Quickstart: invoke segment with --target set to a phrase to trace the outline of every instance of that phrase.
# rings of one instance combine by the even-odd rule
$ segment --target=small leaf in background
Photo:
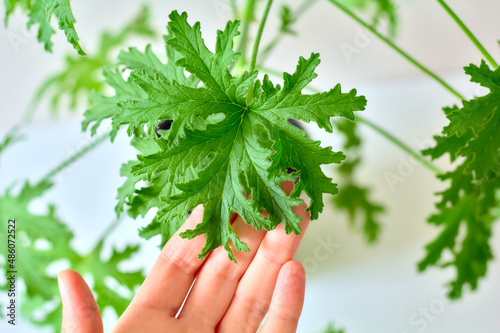
[[[26,293],[21,295],[21,304],[25,304],[21,315],[32,323],[42,326],[51,326],[56,332],[60,331],[62,308],[60,304],[57,277],[49,269],[52,264],[64,260],[69,264],[68,268],[78,271],[81,275],[90,275],[94,283],[92,288],[101,312],[109,305],[116,311],[117,315],[121,315],[130,302],[136,286],[142,284],[144,276],[141,270],[126,272],[118,269],[118,265],[132,256],[138,250],[138,246],[126,246],[123,251],[114,250],[110,258],[106,260],[102,258],[102,241],[88,254],[83,256],[74,250],[71,245],[73,234],[64,223],[57,217],[54,206],[49,206],[46,214],[32,214],[28,207],[32,201],[42,196],[44,192],[51,188],[52,184],[48,182],[43,182],[35,185],[25,184],[19,193],[15,194],[12,189],[8,189],[0,198],[0,236],[7,244],[7,220],[16,219],[16,258],[15,265],[18,275],[26,287]],[[4,249],[1,254],[3,260],[2,269],[6,270],[7,254]],[[116,291],[117,286],[128,291],[128,295],[122,295]],[[48,308],[39,306],[47,302],[56,305]],[[115,281],[115,285],[109,285],[108,279]],[[0,289],[7,290],[7,285],[2,285]]]
[[[440,193],[441,201],[436,204],[437,212],[429,218],[429,222],[439,226],[442,230],[440,235],[426,247],[427,253],[418,266],[421,272],[430,266],[453,266],[456,271],[456,278],[449,283],[450,287],[449,297],[458,299],[467,285],[472,290],[477,288],[479,279],[486,275],[488,262],[494,258],[489,244],[493,224],[498,217],[494,212],[500,205],[500,69],[492,70],[483,60],[479,67],[472,64],[464,69],[471,78],[471,82],[475,82],[490,90],[488,94],[463,102],[463,106],[443,109],[450,123],[441,131],[443,135],[435,137],[437,143],[435,147],[423,151],[424,155],[429,155],[434,159],[448,153],[451,161],[459,160],[456,170],[438,176],[442,181],[446,181],[450,184],[449,188]],[[451,254],[451,260],[444,262],[441,258],[446,250]]]
[[[139,249],[138,245],[132,246],[128,245],[121,251],[114,248],[110,258],[106,260],[102,258],[102,253],[103,243],[101,240],[92,252],[84,256],[79,256],[78,259],[72,262],[72,268],[84,276],[87,274],[92,275],[94,283],[92,289],[96,296],[96,301],[101,312],[106,306],[111,306],[119,316],[124,312],[134,295],[135,287],[141,285],[145,278],[141,270],[137,270],[128,272],[123,271],[117,268],[122,262],[131,258]],[[122,295],[117,291],[117,287],[125,288],[127,295]],[[115,283],[110,285],[109,279]]]
[[[355,122],[347,120],[336,120],[335,125],[336,129],[345,136],[343,147],[348,157],[336,170],[339,175],[339,194],[333,197],[333,203],[339,209],[344,210],[348,213],[350,221],[353,225],[362,221],[364,234],[367,241],[372,242],[376,241],[380,232],[380,223],[377,216],[385,210],[381,205],[371,200],[369,195],[370,189],[357,183],[355,179],[355,172],[361,161],[360,152],[362,141],[357,132],[357,126]]]
[[[321,332],[324,333],[345,333],[345,330],[341,329],[337,329],[333,323],[330,323],[324,331]]]
[[[69,100],[69,110],[76,110],[82,99],[87,103],[88,99],[92,101],[96,98],[95,94],[102,91],[105,87],[104,80],[101,74],[103,69],[109,66],[116,65],[116,59],[113,53],[117,48],[121,46],[129,39],[135,36],[151,38],[156,36],[154,30],[150,24],[150,10],[144,6],[133,20],[124,25],[122,29],[116,32],[112,32],[106,31],[102,33],[98,46],[95,52],[84,57],[75,56],[70,54],[66,56],[64,67],[62,70],[46,79],[40,86],[30,104],[26,114],[26,119],[30,120],[32,116],[42,99],[47,99],[50,103],[50,109],[53,115],[57,115],[63,101]]]
[[[142,284],[144,277],[141,269],[125,272],[117,267],[120,263],[129,259],[138,250],[138,246],[127,246],[121,251],[114,249],[110,258],[106,260],[102,258],[102,240],[88,255],[81,255],[72,247],[73,233],[57,215],[54,205],[48,205],[46,213],[33,213],[29,207],[33,201],[39,199],[52,187],[52,183],[48,181],[43,181],[34,185],[27,182],[17,191],[13,185],[0,194],[0,239],[2,244],[7,244],[7,226],[9,219],[15,219],[16,227],[16,259],[14,263],[17,273],[17,277],[26,287],[26,292],[19,295],[21,310],[20,315],[35,325],[51,327],[54,332],[60,332],[62,317],[62,311],[56,274],[50,270],[53,264],[67,262],[67,267],[77,271],[81,274],[90,275],[94,283],[92,290],[95,294],[101,312],[108,306],[112,307],[118,315],[122,314],[132,297],[136,286]],[[0,268],[7,272],[8,256],[7,246],[0,251]],[[0,147],[6,147],[8,141],[12,142],[12,133],[0,143]],[[122,290],[127,291],[127,295],[122,295],[116,291],[118,287]],[[2,290],[9,290],[7,283],[0,286]],[[110,279],[115,282],[112,286],[108,283]]]
[[[280,15],[281,23],[280,28],[280,32],[288,34],[294,35],[298,34],[292,29],[292,25],[296,22],[296,17],[294,17],[292,12],[289,6],[285,5],[282,5]]]
[[[2,141],[0,141],[0,155],[9,147],[17,142],[18,142],[24,139],[24,136],[18,133],[19,129],[19,128],[15,127],[10,130],[7,133]]]
[[[9,17],[17,6],[30,17],[27,26],[29,30],[34,25],[38,25],[38,33],[37,37],[39,42],[43,43],[45,50],[52,52],[52,48],[53,44],[51,40],[52,36],[55,32],[50,23],[52,16],[56,16],[59,30],[63,30],[67,40],[74,48],[80,56],[86,55],[79,43],[79,38],[75,29],[74,25],[76,21],[71,9],[69,0],[6,0],[4,3],[6,12],[5,17],[5,25],[7,26]]]
[[[395,36],[397,27],[397,6],[393,0],[342,0],[342,2],[351,7],[358,8],[371,14],[372,18],[372,26],[379,30],[379,26],[385,29],[386,27],[391,36]]]

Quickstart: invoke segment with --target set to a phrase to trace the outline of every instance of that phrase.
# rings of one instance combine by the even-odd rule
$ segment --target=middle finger
[[[302,203],[300,206],[294,207],[295,213],[304,219],[299,225],[302,230],[300,235],[291,234],[287,235],[282,224],[278,225],[276,229],[267,233],[263,240],[256,254],[237,287],[230,305],[219,326],[219,332],[256,332],[261,322],[268,311],[278,275],[281,268],[284,263],[292,259],[309,224],[309,214],[305,212],[306,204]]]
[[[266,233],[265,231],[257,231],[251,225],[247,225],[238,215],[232,226],[237,236],[249,246],[251,252],[242,252],[238,251],[231,245],[237,263],[235,263],[228,258],[227,251],[222,247],[217,248],[211,253],[197,276],[195,283],[179,316],[179,320],[195,321],[197,324],[206,329],[214,329],[226,311],[230,303],[240,279],[246,270],[253,258],[260,244]]]

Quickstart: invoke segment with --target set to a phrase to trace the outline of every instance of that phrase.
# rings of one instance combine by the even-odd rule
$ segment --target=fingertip
[[[82,281],[88,289],[87,285],[79,273],[70,269],[66,269],[58,273],[58,284],[62,302],[65,307],[71,307],[72,300],[72,296],[76,290],[80,289],[80,286],[82,286]]]
[[[303,278],[305,281],[305,270],[302,264],[299,262],[295,260],[288,260],[282,267],[279,273],[283,272],[283,274],[294,276],[300,278],[304,277]]]
[[[295,332],[297,328],[298,322],[301,314],[304,301],[305,291],[305,271],[303,265],[294,260],[289,260],[281,267],[276,284],[267,319],[262,330],[263,333],[272,332]]]
[[[58,279],[63,280],[65,280],[74,279],[80,277],[82,276],[77,272],[73,270],[69,269],[66,269],[58,273]]]
[[[62,330],[64,333],[69,332],[79,332],[83,333],[90,332],[102,332],[102,322],[99,309],[97,305],[91,290],[83,278],[78,272],[68,269],[61,271],[58,275],[58,280],[59,288],[63,305],[63,317]]]
[[[194,229],[203,220],[204,208],[202,204],[200,204],[194,208],[189,216],[176,233],[177,235],[189,229]]]
[[[304,267],[301,263],[295,260],[288,260],[282,267],[279,274],[277,284],[281,285],[287,290],[294,293],[296,292],[300,293],[304,293],[306,276]]]
[[[200,213],[202,214],[204,210],[204,208],[203,204],[200,204],[194,208],[192,212],[193,213],[200,214]]]
[[[204,206],[201,204],[200,204],[194,208],[188,218],[188,220],[191,220],[198,223],[201,222],[203,216],[204,210]]]
[[[73,270],[69,269],[65,269],[58,274],[58,279],[60,286],[67,290],[74,291],[82,291],[86,293],[87,296],[91,292],[89,287],[81,275],[77,272]]]

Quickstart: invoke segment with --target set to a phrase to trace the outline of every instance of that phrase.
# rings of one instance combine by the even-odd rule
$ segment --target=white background
[[[367,247],[358,228],[349,228],[345,217],[328,205],[320,219],[312,223],[296,257],[306,265],[308,275],[305,305],[298,332],[317,332],[331,320],[351,333],[366,332],[429,332],[500,332],[499,265],[495,259],[490,265],[488,274],[475,293],[466,292],[462,300],[452,303],[446,302],[444,283],[454,276],[453,270],[432,269],[424,274],[416,274],[416,262],[424,256],[423,246],[437,235],[439,230],[425,223],[437,198],[433,193],[446,187],[425,168],[408,164],[409,156],[366,127],[361,127],[364,138],[364,165],[359,174],[360,180],[373,187],[373,197],[386,205],[388,211],[382,216],[383,228],[379,243]],[[297,23],[298,38],[287,37],[269,59],[267,66],[292,72],[299,56],[319,51],[322,61],[318,69],[319,76],[312,84],[326,90],[340,81],[346,91],[354,87],[369,100],[364,115],[404,140],[414,149],[420,149],[446,123],[440,108],[457,102],[454,97],[327,2],[319,1]],[[75,246],[82,251],[89,250],[109,222],[113,220],[116,189],[122,182],[118,173],[121,163],[135,156],[125,136],[120,136],[115,144],[105,143],[61,175],[56,185],[33,209],[42,209],[48,201],[56,203],[60,217],[69,223],[76,235]],[[437,72],[468,97],[484,93],[463,74],[462,67],[472,62],[479,64],[481,55],[435,1],[409,1],[400,1],[397,43],[427,66]],[[53,54],[46,53],[33,35],[25,30],[25,18],[17,12],[12,18],[8,29],[0,27],[0,135],[21,122],[23,114],[38,84],[47,76],[61,68],[64,54],[73,52],[61,33],[55,34]],[[27,139],[8,150],[0,162],[0,189],[16,180],[37,179],[88,141],[88,135],[80,133],[81,112],[74,114],[65,110],[57,120],[50,120],[48,106],[42,103],[32,124],[22,127]],[[108,1],[87,0],[72,2],[83,47],[89,52],[94,51],[99,31],[119,27],[135,14],[140,5],[140,1]],[[213,50],[215,29],[222,29],[229,13],[223,1],[152,1],[155,27],[162,32],[172,9],[189,11],[190,22],[201,21],[206,43]],[[492,0],[455,0],[448,3],[498,60],[499,16],[500,2]],[[158,253],[156,238],[147,243],[137,236],[136,229],[148,222],[125,220],[106,245],[121,248],[127,242],[145,242],[144,250],[128,266],[150,268]],[[359,35],[368,36],[368,41],[348,60],[339,48],[344,43],[354,45]],[[339,142],[311,127],[312,136],[339,150]],[[264,36],[264,42],[274,34],[278,6],[275,6]],[[443,306],[438,314],[427,319],[417,313],[422,309]],[[403,181],[391,187],[386,180],[387,172],[403,175]],[[324,256],[320,245],[330,240],[336,244],[333,252]],[[8,332],[39,332],[26,324]],[[500,250],[497,226],[492,243],[495,254]],[[113,314],[106,310],[108,332],[114,320]],[[22,36],[22,44],[13,44],[13,36]],[[444,159],[437,164],[446,169],[447,163]],[[420,323],[411,323],[412,314]],[[161,43],[157,40],[157,49],[161,51]],[[133,45],[145,45],[141,40]]]

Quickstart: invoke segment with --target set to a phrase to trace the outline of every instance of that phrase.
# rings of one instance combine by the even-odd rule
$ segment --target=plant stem
[[[247,43],[249,31],[250,23],[253,18],[253,11],[255,4],[255,0],[247,0],[244,11],[243,15],[243,19],[241,37],[239,41],[238,47],[238,51],[241,55],[240,56],[239,61],[243,66],[246,62],[246,53]]]
[[[47,181],[53,177],[71,164],[102,143],[109,138],[110,132],[104,134],[97,138],[81,149],[65,160],[46,174],[40,182]]]
[[[260,71],[265,72],[278,78],[283,78],[283,73],[277,70],[259,65],[257,68]],[[312,92],[319,92],[319,90],[315,88],[307,86],[304,88],[307,89],[311,91]]]
[[[463,22],[453,11],[445,2],[444,0],[436,0],[445,10],[452,18],[458,25],[477,48],[494,68],[498,68],[498,63],[494,59],[488,52],[484,47],[467,27]]]
[[[327,0],[335,6],[345,13],[374,34],[411,63],[428,75],[434,79],[450,92],[460,99],[460,100],[464,100],[464,97],[442,79],[434,73],[424,66],[395,44],[389,39],[381,34],[373,27],[369,24],[364,21],[358,16],[350,10],[345,6],[341,4],[336,0]]]
[[[439,168],[416,152],[407,145],[393,135],[388,132],[376,124],[365,118],[357,114],[356,117],[358,121],[366,125],[371,128],[391,142],[413,157],[423,165],[437,175],[444,173]]]
[[[255,69],[258,50],[260,42],[264,28],[273,0],[267,0],[267,1],[261,21],[260,21],[256,37],[253,46],[251,58],[250,63],[250,72],[254,71]]]
[[[285,34],[285,31],[279,30],[271,41],[263,50],[260,55],[260,59],[259,63],[264,63],[267,58]],[[295,11],[295,12],[291,14],[292,19],[292,23],[296,22],[300,16],[302,14],[308,10],[314,3],[319,0],[305,0]]]
[[[410,147],[395,136],[371,121],[357,114],[356,113],[356,118],[362,123],[366,125],[404,151],[408,153],[418,161],[424,166],[436,174],[441,174],[443,173],[439,168],[429,161],[424,158],[417,152],[416,152]],[[265,68],[260,66],[259,70],[263,71],[275,76],[281,77],[283,75],[278,71],[273,69]],[[304,88],[314,93],[320,93],[320,90],[312,86],[309,85]]]
[[[318,1],[319,0],[304,0],[298,7],[295,12],[295,13],[299,13],[298,14],[293,15],[293,21],[295,22],[298,18],[300,14],[302,14],[310,8],[314,3]]]
[[[238,13],[238,10],[236,2],[236,0],[230,0],[230,3],[232,11],[233,16],[235,19]]]
[[[99,237],[95,247],[94,248],[91,252],[92,252],[103,242],[104,242],[107,237],[115,230],[122,220],[121,216],[120,218],[115,219],[111,224],[109,224],[107,228],[102,232],[100,237]]]

